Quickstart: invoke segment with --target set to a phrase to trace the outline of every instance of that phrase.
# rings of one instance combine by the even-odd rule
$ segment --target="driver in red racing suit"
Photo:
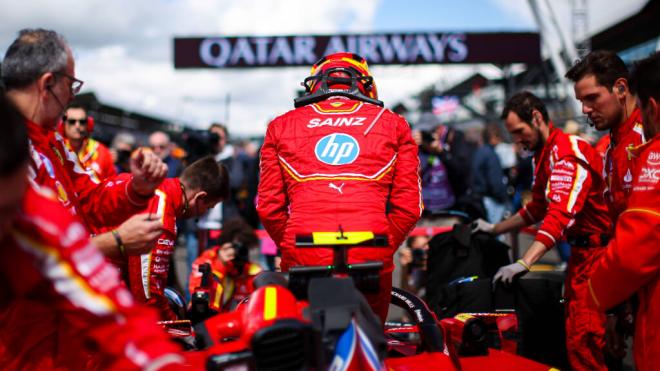
[[[282,254],[281,267],[284,272],[293,266],[332,264],[332,250],[323,248],[295,248],[295,235],[308,235],[314,232],[338,231],[340,227],[345,231],[370,231],[388,236],[389,248],[354,248],[349,251],[348,262],[383,261],[384,269],[381,274],[379,295],[366,295],[372,307],[381,320],[385,320],[389,304],[394,253],[418,220],[423,210],[417,149],[408,124],[402,117],[382,107],[383,103],[377,100],[376,88],[364,59],[352,53],[336,53],[324,57],[313,66],[311,74],[305,81],[308,94],[296,100],[296,109],[274,119],[268,126],[261,154],[260,168],[261,174],[257,200],[257,209],[263,225],[280,249]]]

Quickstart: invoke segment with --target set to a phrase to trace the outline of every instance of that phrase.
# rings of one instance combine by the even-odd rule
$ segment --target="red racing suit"
[[[280,249],[282,256],[282,271],[298,265],[320,265],[332,263],[332,248],[295,248],[295,235],[309,235],[313,232],[337,232],[340,227],[345,231],[370,231],[388,236],[389,248],[354,248],[349,251],[348,262],[382,261],[384,265],[379,296],[367,297],[375,311],[384,319],[389,305],[394,253],[418,220],[422,212],[421,189],[417,148],[407,123],[402,117],[384,108],[350,99],[334,98],[292,110],[269,123],[261,153],[260,167],[261,175],[257,199],[257,209],[263,225]]]
[[[232,264],[224,264],[217,255],[221,245],[204,251],[193,263],[191,273],[189,279],[189,292],[193,293],[201,284],[202,275],[199,271],[199,266],[205,263],[209,263],[217,283],[215,287],[215,298],[210,298],[219,305],[217,305],[220,312],[224,312],[232,310],[234,305],[250,295],[254,290],[253,281],[254,277],[262,271],[261,267],[257,264],[249,262],[245,263],[241,274],[239,276],[234,270]]]
[[[29,186],[21,210],[9,232],[0,242],[0,361],[3,370],[88,369],[92,367],[121,370],[163,366],[182,362],[183,358],[177,354],[178,347],[169,341],[168,335],[155,324],[157,314],[152,310],[135,304],[130,294],[121,283],[117,271],[88,240],[88,234],[83,225],[56,201],[53,194],[49,199]]]
[[[603,159],[604,160],[605,158],[611,142],[610,132],[600,138],[596,144],[595,143],[594,148],[596,151]]]
[[[117,175],[116,169],[113,162],[111,154],[108,148],[98,141],[92,138],[87,138],[78,152],[78,157],[84,168],[93,171],[98,179],[102,180],[109,177],[113,177]]]
[[[170,178],[164,180],[157,189],[147,208],[142,212],[154,215],[161,215],[161,221],[163,225],[163,231],[150,253],[139,255],[131,255],[127,256],[126,278],[130,291],[139,302],[144,302],[158,309],[161,315],[161,320],[177,320],[176,314],[170,309],[167,298],[163,295],[167,285],[170,265],[177,236],[176,220],[183,212],[184,207],[183,192],[178,178]],[[119,174],[118,179],[130,179],[130,174]]]
[[[606,153],[603,171],[603,178],[607,181],[606,199],[610,204],[612,220],[614,225],[619,214],[623,212],[626,208],[626,201],[631,192],[633,175],[633,162],[629,150],[640,145],[644,142],[641,114],[639,108],[636,108],[626,121],[610,132],[611,141]]]
[[[604,197],[605,184],[601,176],[603,162],[597,152],[585,141],[576,136],[567,135],[550,125],[550,133],[542,150],[534,154],[535,174],[532,188],[533,198],[519,213],[528,224],[543,221],[535,238],[549,249],[559,240],[565,238],[572,245],[570,258],[568,263],[565,294],[567,301],[566,335],[569,360],[574,370],[605,370],[603,350],[605,344],[604,337],[604,328],[605,316],[587,307],[585,296],[579,288],[585,285],[594,264],[602,254],[611,226],[608,209]]]
[[[631,150],[635,160],[631,195],[628,200],[628,208],[620,216],[616,226],[615,238],[610,242],[605,253],[598,263],[589,281],[589,302],[592,307],[604,311],[618,304],[636,293],[639,299],[639,306],[636,315],[633,352],[637,369],[641,371],[656,370],[660,364],[660,275],[660,136],[656,136],[648,142]]]
[[[120,224],[132,215],[144,209],[148,200],[141,197],[132,190],[130,177],[115,181],[113,177],[100,182],[93,173],[87,171],[81,166],[77,156],[70,148],[60,134],[32,122],[26,121],[30,145],[31,160],[29,177],[33,184],[50,188],[55,192],[60,202],[75,215],[79,215],[90,232],[96,233],[103,227]]]

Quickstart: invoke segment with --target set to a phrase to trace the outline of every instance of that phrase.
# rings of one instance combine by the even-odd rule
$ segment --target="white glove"
[[[521,275],[529,271],[529,266],[521,259],[520,259],[514,263],[501,267],[495,275],[493,279],[493,284],[494,286],[499,280],[506,284],[510,284],[514,277]]]
[[[491,233],[492,235],[494,228],[494,224],[492,224],[480,218],[476,221],[472,223],[472,233],[480,232]]]

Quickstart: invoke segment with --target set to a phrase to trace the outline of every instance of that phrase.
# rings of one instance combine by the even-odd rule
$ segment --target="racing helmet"
[[[367,61],[362,57],[354,53],[338,52],[323,57],[312,66],[310,75],[301,84],[305,89],[305,95],[294,100],[295,107],[299,107],[326,99],[331,96],[343,96],[382,106],[383,102],[378,99],[376,84],[368,69]]]

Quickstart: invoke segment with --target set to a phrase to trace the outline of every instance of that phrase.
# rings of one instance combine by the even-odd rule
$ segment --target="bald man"
[[[171,156],[172,144],[169,135],[162,131],[154,131],[149,138],[149,145],[156,155],[161,158],[162,161],[168,165],[168,171],[167,178],[178,177],[182,171],[182,164],[179,160],[174,158]]]

